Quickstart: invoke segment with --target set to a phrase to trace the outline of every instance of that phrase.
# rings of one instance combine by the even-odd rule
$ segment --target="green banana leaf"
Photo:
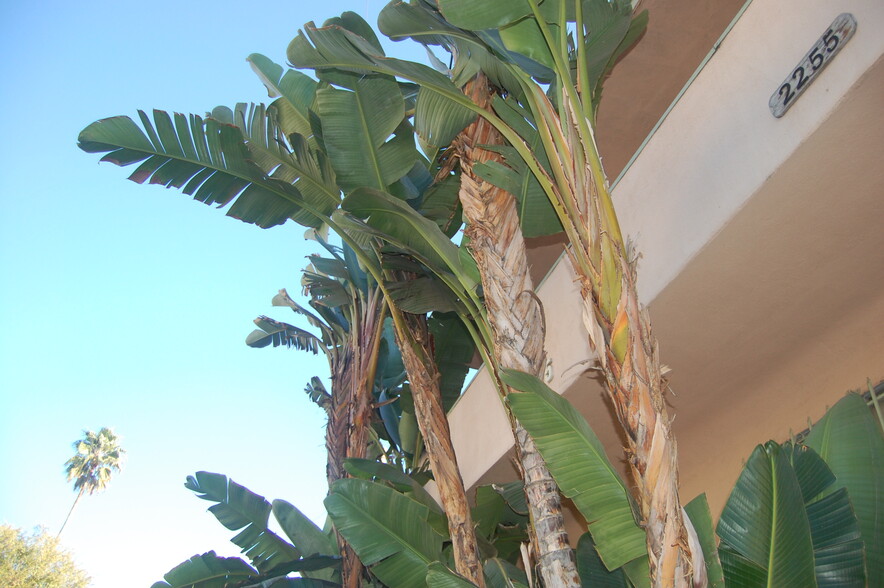
[[[426,586],[429,588],[475,588],[474,584],[458,575],[439,562],[434,562],[429,565],[426,577]]]
[[[246,59],[267,89],[270,98],[281,97],[269,107],[276,109],[278,122],[285,135],[298,134],[304,137],[312,137],[312,127],[310,117],[310,110],[314,102],[318,83],[307,75],[292,69],[284,68],[261,54],[253,53]]]
[[[280,577],[264,581],[258,584],[252,584],[241,586],[241,588],[340,588],[340,582],[332,582],[310,578],[298,578]]]
[[[298,550],[307,556],[316,555],[332,556],[337,554],[338,549],[333,539],[319,528],[297,508],[285,500],[277,499],[272,501],[272,511],[282,530]],[[302,575],[329,581],[340,581],[340,572],[336,569],[321,569],[313,571],[302,571]]]
[[[460,396],[476,350],[475,343],[458,315],[454,313],[434,312],[428,321],[428,328],[433,338],[434,348],[434,358],[440,373],[439,385],[443,408],[447,411],[451,409]]]
[[[637,525],[625,486],[606,456],[602,445],[580,413],[565,399],[557,394],[535,376],[513,370],[502,370],[501,377],[508,386],[521,391],[510,394],[508,400],[514,414],[532,437],[564,496],[572,500],[586,520],[601,559],[609,570],[616,569],[633,560],[647,556],[645,532]]]
[[[422,216],[405,202],[387,193],[369,188],[359,188],[348,195],[342,204],[342,208],[356,217],[364,219],[368,226],[375,231],[377,235],[399,248],[412,254],[439,276],[452,275],[466,288],[474,288],[478,285],[471,277],[461,259],[457,246],[441,231],[436,223]]]
[[[318,27],[309,22],[288,45],[287,58],[294,67],[314,69],[320,78],[326,71],[345,70],[360,74],[380,73],[405,79],[447,97],[469,109],[473,106],[447,76],[426,65],[388,57],[357,34],[340,26]]]
[[[316,106],[322,122],[322,129],[326,150],[340,186],[346,194],[360,187],[370,187],[383,190],[407,174],[419,157],[410,125],[403,123],[405,116],[405,104],[397,83],[389,77],[369,76],[355,81],[352,91],[326,87],[317,91]]]
[[[865,547],[866,571],[870,587],[884,585],[884,508],[884,439],[879,425],[862,398],[856,394],[849,394],[832,407],[812,429],[803,443],[815,450],[831,469],[837,480],[832,489],[846,488],[856,515]]]
[[[649,12],[644,10],[632,19],[625,34],[612,53],[610,53],[606,64],[593,87],[591,105],[593,118],[595,118],[602,96],[603,86],[603,82],[613,69],[618,60],[642,37],[647,28],[649,20]]]
[[[759,445],[751,455],[732,492],[719,520],[717,532],[722,542],[719,554],[728,585],[799,586],[816,586],[810,529],[805,511],[798,480],[787,456],[774,441],[763,446]]]
[[[524,484],[520,479],[506,484],[492,486],[495,491],[500,494],[510,508],[516,513],[523,516],[528,516],[529,510],[526,497],[524,493]]]
[[[419,586],[424,584],[430,563],[441,559],[443,538],[426,522],[430,511],[427,507],[387,486],[359,479],[351,478],[337,481],[332,486],[331,494],[325,499],[326,508],[337,530],[354,549],[363,563],[384,583],[391,586]]]
[[[415,115],[415,128],[424,143],[424,149],[434,152],[449,145],[461,131],[476,119],[476,113],[453,102],[445,96],[431,89],[422,87],[418,94]]]
[[[476,492],[475,505],[472,510],[472,518],[477,527],[477,531],[492,540],[497,529],[501,524],[508,527],[517,526],[526,526],[528,522],[528,514],[515,511],[502,494],[497,485],[488,485],[477,488]],[[517,482],[519,488],[523,488],[521,481]]]
[[[520,569],[508,561],[498,558],[490,558],[485,561],[483,568],[486,581],[487,588],[528,588],[528,583],[527,576],[524,571]]]
[[[395,490],[424,505],[433,513],[444,516],[444,512],[435,500],[426,490],[423,485],[404,472],[390,465],[367,459],[349,458],[344,461],[345,470],[352,476],[368,480],[375,479],[389,482]],[[439,534],[447,535],[447,526],[444,526],[445,531]]]
[[[264,316],[254,319],[255,324],[259,327],[247,336],[246,341],[247,345],[254,348],[263,348],[269,345],[276,347],[284,345],[289,348],[307,351],[317,354],[322,347],[321,342],[315,335],[286,323]]]
[[[709,588],[724,588],[725,584],[721,563],[718,556],[718,550],[712,518],[707,499],[706,494],[702,493],[685,505],[684,509],[698,536],[703,551]]]
[[[201,499],[216,503],[208,509],[217,518],[219,522],[231,531],[241,531],[230,540],[239,546],[255,567],[262,573],[282,565],[299,560],[301,556],[299,550],[282,539],[268,528],[272,506],[267,500],[220,474],[201,471],[192,476],[188,476],[185,484],[186,488],[196,493]]]
[[[516,0],[477,2],[469,0],[438,0],[439,9],[448,21],[455,26],[468,30],[479,31],[489,29],[495,29],[522,19],[532,13],[531,8],[527,0]]]
[[[448,287],[439,280],[428,276],[424,276],[406,281],[388,283],[387,288],[391,299],[400,310],[414,314],[428,314],[436,311],[446,313],[458,310],[457,301]]]
[[[607,569],[600,558],[593,542],[591,533],[587,532],[580,537],[575,555],[578,573],[583,586],[590,586],[596,588],[628,588],[629,584],[622,568],[618,568],[612,571]]]
[[[424,194],[419,209],[421,215],[434,221],[448,238],[452,238],[463,225],[462,210],[459,199],[460,175],[453,175],[431,185]]]
[[[234,125],[195,115],[176,114],[172,118],[165,111],[154,110],[154,124],[143,111],[139,111],[143,130],[128,117],[116,117],[100,120],[86,127],[79,135],[78,146],[87,153],[107,153],[100,159],[123,167],[143,162],[129,177],[132,181],[174,187],[208,205],[229,206],[227,215],[265,228],[281,224],[290,218],[304,225],[318,227],[340,202],[339,192],[322,173],[322,166],[314,160],[305,145],[294,144],[292,154],[287,151],[272,119],[266,120],[264,108],[256,106],[249,117],[251,135]],[[275,170],[269,177],[264,170]]]
[[[257,577],[258,572],[239,558],[228,558],[218,557],[213,550],[203,554],[194,556],[175,567],[164,575],[164,581],[154,583],[151,588],[223,588],[231,583],[244,581]]]
[[[584,9],[583,18],[589,33],[584,36],[582,51],[586,54],[587,70],[584,74],[587,78],[588,86],[592,91],[601,80],[611,57],[626,35],[632,20],[632,5],[631,0],[615,0],[611,2],[603,2],[595,1],[583,3]]]

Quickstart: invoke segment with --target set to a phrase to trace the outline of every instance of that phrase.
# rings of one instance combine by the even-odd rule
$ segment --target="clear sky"
[[[125,467],[105,493],[84,497],[61,538],[100,588],[147,587],[187,557],[213,549],[226,556],[239,554],[227,531],[205,509],[210,506],[182,487],[186,476],[200,469],[224,473],[268,498],[286,498],[321,524],[324,517],[324,417],[302,392],[310,376],[328,374],[323,359],[284,349],[251,350],[243,342],[259,313],[295,322],[297,317],[270,306],[271,297],[283,286],[296,295],[306,254],[316,251],[294,223],[265,231],[227,217],[177,191],[127,182],[125,171],[77,149],[77,133],[96,119],[148,109],[203,113],[220,104],[266,100],[264,89],[244,59],[256,51],[284,64],[286,46],[301,25],[354,9],[374,24],[382,0],[241,3],[222,0],[130,2],[91,0],[84,2],[0,2],[0,103],[4,138],[0,142],[0,460],[0,521],[26,528],[41,524],[56,533],[75,497],[62,469],[83,428],[114,427],[128,453]],[[412,47],[411,58],[422,59],[422,51]]]

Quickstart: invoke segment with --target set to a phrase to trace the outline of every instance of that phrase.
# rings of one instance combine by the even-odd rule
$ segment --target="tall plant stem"
[[[74,510],[85,491],[85,487],[81,487],[63,523],[56,536],[57,539],[59,537],[66,526]]]
[[[451,438],[448,422],[441,400],[439,385],[440,377],[432,353],[432,346],[425,315],[393,312],[398,315],[396,332],[399,346],[411,386],[417,419],[448,521],[449,533],[451,537],[456,571],[478,587],[484,588],[485,584],[472,518]]]
[[[337,480],[348,477],[343,465],[346,458],[365,458],[369,438],[368,431],[373,417],[372,388],[386,305],[378,290],[370,291],[367,297],[353,290],[349,319],[352,331],[346,343],[331,363],[332,375],[332,401],[328,411],[328,423],[326,432],[327,462],[327,475],[329,487]],[[339,533],[337,539],[342,559],[342,575],[343,585],[348,588],[358,588],[361,584],[363,567],[356,554]]]
[[[544,365],[544,333],[542,311],[534,294],[515,199],[512,195],[482,180],[472,171],[475,164],[493,159],[500,160],[500,156],[480,146],[504,144],[502,137],[485,118],[480,117],[455,140],[455,147],[462,171],[460,197],[467,223],[466,235],[481,275],[488,319],[491,326],[494,351],[500,367],[517,369],[540,376]],[[540,574],[546,587],[578,587],[580,583],[564,524],[561,501],[557,486],[530,437],[518,422],[512,421],[518,460],[522,471],[532,524],[532,536]],[[490,109],[491,97],[487,79],[480,74],[466,85],[464,92],[475,105]]]

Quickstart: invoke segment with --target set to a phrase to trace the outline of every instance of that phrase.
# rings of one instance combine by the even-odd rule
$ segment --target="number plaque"
[[[774,117],[781,118],[791,106],[825,67],[841,49],[856,31],[857,23],[852,14],[842,12],[833,22],[789,75],[779,86],[769,100],[769,107]]]

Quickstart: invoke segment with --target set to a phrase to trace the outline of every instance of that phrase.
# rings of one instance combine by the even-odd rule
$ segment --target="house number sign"
[[[789,108],[816,78],[853,35],[856,31],[857,23],[852,14],[844,13],[838,16],[784,81],[780,85],[770,98],[769,103],[770,109],[774,117],[782,117]]]

